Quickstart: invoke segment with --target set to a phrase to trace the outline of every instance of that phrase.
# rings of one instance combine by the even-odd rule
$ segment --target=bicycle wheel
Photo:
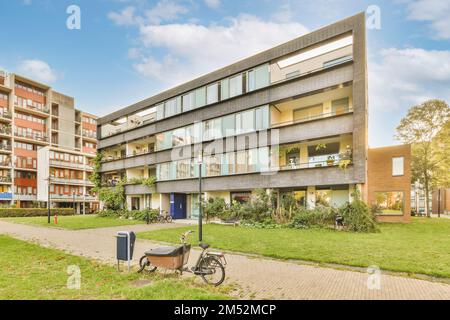
[[[219,259],[215,257],[211,256],[206,256],[208,257],[203,258],[199,265],[199,273],[202,278],[206,283],[211,285],[218,286],[224,282],[225,276],[225,269]]]
[[[172,216],[168,215],[166,218],[166,221],[169,223],[173,222],[172,221]]]
[[[144,270],[149,273],[152,272],[154,272],[157,268],[156,266],[152,266],[150,262],[147,258],[145,255],[141,257],[139,263],[140,268],[138,271],[138,273],[140,273],[144,271]]]

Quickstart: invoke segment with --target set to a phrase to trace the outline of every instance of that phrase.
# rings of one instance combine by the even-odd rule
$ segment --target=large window
[[[197,108],[205,106],[206,102],[206,89],[207,88],[203,87],[198,89],[195,91],[195,107]]]
[[[381,215],[403,215],[404,201],[404,196],[403,192],[375,192],[375,202],[381,211]]]
[[[218,102],[218,83],[216,83],[207,87],[207,104],[211,104],[217,102]]]
[[[243,78],[242,74],[240,74],[232,78],[230,78],[229,83],[229,97],[231,98],[242,94],[243,92]]]
[[[190,92],[182,97],[182,101],[183,111],[184,112],[191,110],[194,108],[195,108],[195,92]]]
[[[347,112],[349,108],[349,99],[348,97],[346,98],[335,100],[332,101],[332,114],[334,115],[338,115],[343,114]]]
[[[247,72],[247,90],[248,92],[262,88],[268,85],[269,85],[270,80],[270,76],[269,65],[265,65],[261,66]]]

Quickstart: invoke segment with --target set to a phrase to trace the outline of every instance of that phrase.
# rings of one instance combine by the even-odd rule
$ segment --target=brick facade
[[[378,216],[378,220],[384,222],[409,222],[411,218],[410,212],[411,212],[410,204],[411,190],[411,149],[410,145],[399,145],[397,146],[392,146],[379,148],[369,149],[368,156],[368,201],[369,205],[376,203],[376,194],[379,192],[403,192],[403,215],[398,215],[387,214]],[[393,163],[392,159],[398,157],[404,157],[404,170],[403,175],[397,176],[393,176]]]

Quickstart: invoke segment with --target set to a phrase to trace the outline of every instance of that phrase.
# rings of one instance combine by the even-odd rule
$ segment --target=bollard
[[[54,220],[54,224],[57,225],[58,223],[58,217],[55,213]]]

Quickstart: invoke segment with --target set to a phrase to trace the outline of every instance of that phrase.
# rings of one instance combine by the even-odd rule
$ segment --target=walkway
[[[273,299],[441,299],[450,299],[450,285],[446,284],[396,276],[382,274],[379,283],[375,280],[370,282],[373,289],[368,289],[368,279],[372,279],[367,273],[306,265],[269,259],[251,257],[237,254],[227,254],[228,265],[226,269],[227,273],[227,282],[239,284],[240,290],[236,294],[238,298]],[[0,221],[0,234],[7,234],[19,239],[36,242],[42,245],[63,250],[70,253],[95,259],[110,263],[115,263],[115,235],[117,231],[138,231],[156,230],[160,228],[176,227],[180,224],[152,225],[139,225],[109,228],[72,231],[17,224]],[[141,254],[150,248],[158,246],[155,242],[139,239],[136,244],[133,264],[136,264]],[[194,250],[191,257],[191,261],[195,260],[200,251]]]

